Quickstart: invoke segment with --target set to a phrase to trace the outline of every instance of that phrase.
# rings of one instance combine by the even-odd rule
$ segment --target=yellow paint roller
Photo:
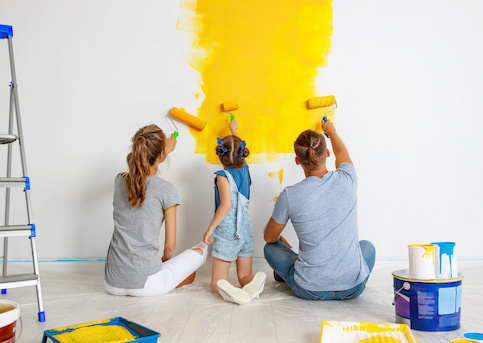
[[[186,112],[185,110],[174,107],[170,110],[170,111],[169,115],[174,118],[185,123],[189,126],[199,131],[201,131],[205,128],[206,124],[206,122],[202,119],[194,116]],[[173,136],[177,137],[179,133],[176,130]]]
[[[332,112],[337,108],[337,104],[334,95],[328,95],[330,96],[317,97],[311,98],[307,100],[306,105],[308,109],[313,109],[317,108],[324,107],[334,106],[328,114]]]
[[[232,121],[235,119],[233,114],[228,111],[233,111],[238,109],[239,107],[238,101],[237,100],[233,100],[231,101],[230,101],[223,103],[221,107],[223,113],[224,112],[230,114],[230,120]]]
[[[327,116],[331,113],[337,108],[337,104],[334,95],[330,95],[328,96],[318,97],[314,97],[309,99],[306,101],[306,105],[307,109],[311,109],[327,107],[332,107],[329,112],[325,114],[323,118],[324,122],[327,121]],[[327,133],[325,135],[328,137]]]

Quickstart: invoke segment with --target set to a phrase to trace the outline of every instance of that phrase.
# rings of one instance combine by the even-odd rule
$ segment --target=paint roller
[[[230,120],[232,121],[235,119],[233,114],[228,111],[233,111],[238,109],[239,107],[237,99],[223,103],[221,106],[222,112],[224,112],[230,115]]]
[[[179,132],[171,117],[176,119],[187,124],[188,126],[193,128],[201,132],[206,126],[206,122],[200,118],[194,116],[188,113],[183,109],[178,109],[180,108],[173,107],[170,112],[168,117],[175,128],[174,136],[175,140],[179,134]]]
[[[326,108],[331,107],[331,108],[328,113],[327,112],[323,118],[323,121],[326,122],[327,120],[327,116],[333,112],[337,108],[337,104],[334,95],[330,95],[328,96],[318,97],[314,97],[309,99],[306,101],[306,105],[307,109]],[[326,137],[328,137],[327,133],[326,135],[325,133]]]

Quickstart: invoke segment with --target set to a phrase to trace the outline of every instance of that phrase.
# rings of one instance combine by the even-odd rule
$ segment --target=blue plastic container
[[[394,300],[396,316],[396,322],[409,325],[411,329],[425,331],[450,331],[460,329],[461,305],[462,281],[463,277],[461,274],[457,278],[445,279],[430,279],[426,280],[409,278],[409,271],[406,269],[393,272],[394,282]]]
[[[44,331],[42,343],[46,343],[48,338],[52,340],[52,342],[57,343],[62,343],[54,336],[64,333],[91,326],[106,325],[116,325],[121,326],[128,330],[130,333],[136,337],[136,339],[125,343],[149,343],[147,342],[153,343],[157,342],[160,333],[154,331],[121,317],[116,317],[104,321],[98,322],[93,322],[77,325],[67,327],[60,329],[53,329]]]

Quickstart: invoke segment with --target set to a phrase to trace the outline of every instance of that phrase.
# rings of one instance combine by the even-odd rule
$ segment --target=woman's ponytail
[[[127,155],[127,162],[129,170],[125,177],[126,186],[129,197],[129,203],[134,207],[139,204],[140,209],[146,197],[146,180],[149,175],[151,166],[155,163],[157,158],[165,147],[165,135],[161,129],[155,125],[150,125],[140,129],[132,139],[132,152]]]

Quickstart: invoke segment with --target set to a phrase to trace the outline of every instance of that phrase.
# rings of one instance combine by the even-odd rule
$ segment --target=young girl
[[[252,265],[254,241],[252,228],[248,212],[251,180],[248,166],[244,159],[250,154],[244,141],[237,134],[238,124],[235,119],[228,125],[232,134],[222,139],[218,138],[216,152],[225,169],[216,172],[215,185],[215,199],[216,207],[215,214],[203,237],[204,243],[211,244],[209,237],[213,236],[213,255],[211,289],[225,300],[245,305],[249,303],[262,292],[266,278],[265,273],[259,271],[256,275],[252,275]],[[227,280],[230,266],[232,261],[236,261],[238,281],[243,288],[238,288],[230,284]]]
[[[105,289],[110,293],[116,295],[145,296],[153,296],[167,293],[176,287],[193,282],[196,270],[205,263],[207,256],[207,246],[201,243],[173,258],[176,245],[176,211],[180,201],[175,187],[169,182],[156,175],[158,167],[175,148],[176,142],[172,135],[168,140],[160,128],[155,125],[150,125],[140,129],[132,139],[132,151],[127,157],[129,172],[116,175],[113,201],[114,230],[106,261],[105,272]],[[158,238],[163,221],[165,221],[165,244],[162,258],[159,257],[159,242]]]

